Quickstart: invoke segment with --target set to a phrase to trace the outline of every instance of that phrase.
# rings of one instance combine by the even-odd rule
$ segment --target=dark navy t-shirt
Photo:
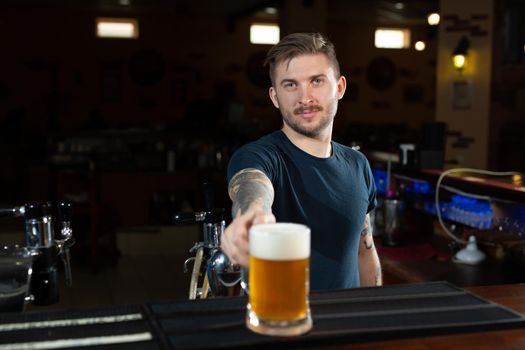
[[[247,168],[255,168],[265,173],[272,182],[275,192],[272,211],[278,222],[293,222],[307,224],[311,229],[311,247],[310,286],[312,290],[335,288],[350,288],[359,286],[358,253],[360,235],[366,214],[376,207],[376,189],[368,161],[362,153],[351,148],[332,141],[332,155],[327,158],[318,158],[303,151],[293,144],[282,131],[276,131],[242,147],[232,156],[228,168],[228,183],[238,171]]]

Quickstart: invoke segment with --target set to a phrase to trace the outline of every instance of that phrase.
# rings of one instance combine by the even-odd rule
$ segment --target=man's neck
[[[285,125],[282,130],[291,142],[296,146],[305,152],[313,156],[320,158],[327,158],[331,156],[332,149],[331,148],[331,144],[332,126],[330,125],[322,134],[317,136],[314,138],[303,135],[298,133]]]

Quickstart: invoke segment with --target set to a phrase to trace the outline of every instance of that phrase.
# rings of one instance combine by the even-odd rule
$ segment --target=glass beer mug
[[[308,301],[309,289],[310,233],[310,228],[304,225],[291,223],[256,224],[252,226],[249,232],[250,261],[249,266],[249,301],[247,307],[246,325],[252,331],[263,334],[281,336],[290,336],[303,334],[312,328],[312,320]]]

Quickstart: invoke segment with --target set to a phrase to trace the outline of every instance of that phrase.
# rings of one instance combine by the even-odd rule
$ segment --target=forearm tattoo
[[[382,274],[381,267],[379,266],[377,266],[375,280],[375,285],[378,286],[382,285]]]
[[[240,171],[230,180],[228,188],[229,195],[233,203],[232,208],[232,216],[234,217],[245,212],[253,203],[257,203],[260,208],[265,212],[271,212],[271,208],[274,198],[274,190],[271,182],[267,176],[261,171],[256,169],[248,168]]]
[[[370,221],[370,216],[368,213],[365,218],[365,220],[362,231],[361,232],[361,239],[363,243],[365,248],[369,250],[373,248],[374,248],[373,233],[372,227]]]

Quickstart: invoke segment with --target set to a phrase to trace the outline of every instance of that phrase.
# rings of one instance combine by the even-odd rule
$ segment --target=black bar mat
[[[72,339],[96,337],[118,335],[142,333],[150,331],[150,327],[146,321],[137,322],[136,320],[131,322],[125,322],[110,324],[103,324],[67,327],[54,327],[4,332],[1,333],[0,344],[13,343],[18,342],[22,339],[33,341],[38,341],[62,339]]]
[[[11,323],[46,321],[62,319],[77,319],[89,317],[100,317],[120,315],[142,313],[141,307],[138,305],[126,305],[109,308],[97,308],[86,310],[71,310],[45,311],[47,312],[36,311],[24,313],[0,313],[0,324]]]
[[[134,306],[124,306],[86,310],[56,311],[20,313],[21,314],[10,313],[0,314],[0,348],[19,349],[46,349],[88,347],[92,349],[161,349],[155,334],[152,330],[152,324],[140,305]]]
[[[380,288],[361,288],[352,290],[350,296],[347,289],[324,291],[313,293],[310,298],[311,305],[338,302],[342,299],[349,298],[354,301],[358,298],[364,298],[372,300],[379,298],[386,300],[387,297],[396,298],[400,296],[417,298],[419,296],[429,297],[430,294],[464,293],[462,289],[447,283],[435,282],[420,283],[401,285],[393,285]],[[205,314],[211,311],[214,313],[223,313],[243,311],[245,310],[247,299],[244,297],[224,297],[226,298],[208,299],[195,308],[195,301],[191,300],[176,302],[178,303],[168,302],[158,303],[149,305],[152,311],[157,317],[165,317],[171,314],[182,315]]]
[[[445,282],[396,285],[380,287],[316,292],[312,293],[310,300],[314,326],[311,332],[303,336],[291,338],[278,338],[259,335],[251,332],[245,328],[244,323],[246,298],[231,298],[177,302],[149,305],[151,314],[159,333],[169,347],[176,349],[254,347],[302,347],[315,345],[395,339],[405,337],[424,336],[472,331],[482,331],[525,326],[525,316],[504,307],[485,300],[476,295]]]
[[[381,310],[382,313],[387,310],[393,311],[398,310],[404,313],[408,310],[412,310],[418,313],[421,306],[421,300],[417,299],[379,300],[368,300],[364,301],[357,299],[352,301],[347,300],[336,302],[317,304],[314,301],[311,306],[312,312],[314,319],[325,319],[329,318],[340,319],[351,316],[363,316],[359,314],[369,315],[371,310]],[[205,324],[207,329],[229,328],[237,326],[244,326],[245,310],[237,310],[229,313],[217,312],[200,313],[199,317],[180,317],[175,314],[171,314],[172,317],[159,317],[159,322],[164,332],[199,332]],[[433,296],[425,299],[425,309],[450,308],[462,308],[470,305],[475,306],[486,305],[486,302],[478,298],[463,294],[461,295]],[[351,309],[348,313],[344,311]]]

